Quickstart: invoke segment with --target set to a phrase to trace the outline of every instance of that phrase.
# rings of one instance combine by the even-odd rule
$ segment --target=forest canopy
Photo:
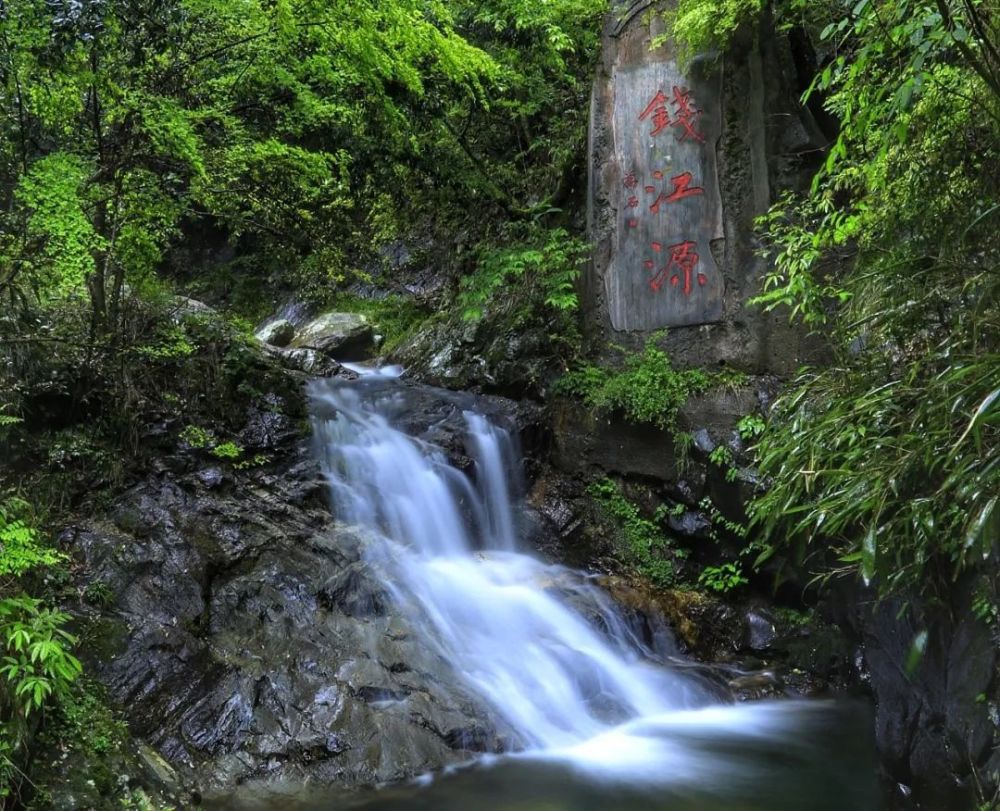
[[[252,274],[286,270],[304,284],[334,283],[362,267],[377,247],[421,219],[455,230],[495,213],[516,215],[557,203],[567,165],[578,159],[588,68],[594,58],[601,2],[574,0],[538,4],[511,0],[477,3],[400,0],[359,3],[99,0],[69,3],[21,0],[0,6],[3,123],[0,135],[0,186],[4,215],[0,253],[0,294],[22,300],[28,291],[41,303],[88,290],[95,332],[122,332],[128,291],[152,282],[172,244],[198,221],[208,221],[245,245],[243,261]]]

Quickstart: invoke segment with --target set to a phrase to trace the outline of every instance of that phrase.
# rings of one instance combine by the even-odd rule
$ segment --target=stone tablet
[[[608,308],[613,329],[623,331],[648,331],[668,327],[704,324],[719,321],[723,313],[724,282],[711,251],[711,241],[723,238],[721,201],[716,168],[715,146],[721,131],[719,103],[721,71],[708,78],[695,65],[690,76],[684,77],[673,60],[615,70],[614,81],[614,158],[617,169],[617,222],[614,250],[606,280]]]

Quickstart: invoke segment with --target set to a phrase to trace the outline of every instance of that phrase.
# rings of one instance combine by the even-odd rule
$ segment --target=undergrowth
[[[589,245],[560,227],[548,229],[537,223],[527,224],[514,223],[505,229],[499,244],[485,246],[480,252],[475,272],[463,278],[458,303],[466,319],[478,320],[491,310],[504,310],[513,306],[525,309],[525,316],[547,312],[555,315],[574,312],[578,305],[575,283],[590,250]]]
[[[668,557],[681,558],[686,556],[686,552],[675,548],[656,522],[643,517],[638,506],[625,497],[618,484],[610,479],[603,479],[590,485],[586,491],[608,519],[620,531],[618,550],[623,562],[657,587],[668,588],[675,584],[677,576],[673,560]]]
[[[649,339],[641,353],[627,356],[622,368],[591,364],[583,365],[564,374],[555,385],[555,394],[580,399],[596,416],[619,411],[632,423],[649,424],[676,433],[678,413],[690,397],[722,385],[740,385],[743,375],[732,372],[711,373],[699,368],[678,370],[674,368],[667,353],[657,346],[663,335],[658,333]]]

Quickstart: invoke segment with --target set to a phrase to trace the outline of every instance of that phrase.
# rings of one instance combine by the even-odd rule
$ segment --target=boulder
[[[1000,696],[997,675],[1000,659],[993,628],[973,611],[976,589],[975,576],[965,576],[951,585],[947,604],[914,595],[876,601],[871,592],[856,586],[837,601],[849,609],[848,620],[860,637],[864,653],[862,676],[876,702],[876,743],[891,784],[903,786],[929,808],[974,808],[977,791],[994,792],[996,777],[989,764],[1000,743],[1000,730],[995,719]],[[914,642],[922,632],[926,634],[923,653],[914,657]]]
[[[218,316],[218,311],[201,301],[181,295],[173,296],[172,303],[172,312],[174,319],[181,320],[190,316],[199,316],[207,318]]]
[[[342,374],[345,370],[337,361],[325,354],[314,349],[298,348],[283,348],[265,344],[263,348],[269,355],[277,360],[287,368],[317,377],[330,376],[337,374]]]
[[[256,337],[264,343],[277,347],[287,347],[292,341],[295,336],[295,327],[291,322],[285,319],[278,319],[267,324],[257,331]]]
[[[360,314],[331,312],[319,316],[306,324],[298,331],[291,343],[294,348],[310,349],[322,352],[338,360],[357,361],[369,358],[374,347],[372,327],[367,318]]]

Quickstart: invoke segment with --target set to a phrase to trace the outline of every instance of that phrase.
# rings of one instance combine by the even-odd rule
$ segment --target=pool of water
[[[870,709],[860,702],[776,702],[684,712],[625,726],[576,747],[542,753],[491,758],[402,785],[357,792],[290,785],[251,790],[208,801],[208,807],[223,811],[514,811],[876,811],[882,808],[876,777]]]

